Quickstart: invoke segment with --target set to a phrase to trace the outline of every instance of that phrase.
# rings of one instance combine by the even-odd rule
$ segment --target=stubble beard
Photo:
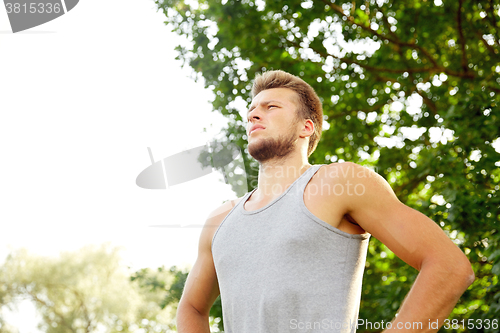
[[[248,145],[248,151],[251,156],[260,163],[267,162],[273,159],[281,160],[290,154],[295,148],[296,136],[294,132],[295,128],[293,126],[287,136],[280,136],[277,138],[268,138],[257,141],[259,142],[253,143]]]

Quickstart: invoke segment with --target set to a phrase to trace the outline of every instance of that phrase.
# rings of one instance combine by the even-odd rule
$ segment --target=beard
[[[295,128],[292,129],[287,136],[280,136],[277,138],[266,138],[258,141],[254,143],[248,145],[248,151],[251,156],[256,160],[261,163],[266,162],[272,159],[283,159],[293,151],[295,146],[296,139],[296,135],[294,132]]]

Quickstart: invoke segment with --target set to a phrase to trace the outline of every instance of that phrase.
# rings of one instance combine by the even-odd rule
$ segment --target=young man
[[[221,294],[225,328],[226,333],[336,332],[355,332],[361,293],[361,284],[369,236],[374,235],[406,263],[419,270],[419,274],[394,321],[382,327],[391,332],[436,332],[450,313],[461,295],[474,279],[470,264],[465,256],[432,220],[401,203],[385,180],[377,174],[353,163],[336,163],[328,165],[310,165],[307,158],[315,149],[321,135],[322,109],[319,98],[310,86],[299,78],[281,71],[272,71],[256,77],[252,92],[253,100],[248,113],[248,151],[260,164],[257,188],[234,202],[226,202],[209,216],[200,237],[198,258],[188,277],[177,314],[177,326],[180,333],[209,332],[209,311],[216,297]]]

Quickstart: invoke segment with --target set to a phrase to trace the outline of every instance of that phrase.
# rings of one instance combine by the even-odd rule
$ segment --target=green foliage
[[[89,246],[78,251],[62,253],[58,258],[38,256],[33,255],[22,249],[11,252],[0,270],[0,307],[5,306],[11,309],[15,308],[18,301],[25,300],[32,301],[43,319],[39,328],[46,333],[87,333],[104,330],[108,332],[151,332],[166,331],[172,329],[173,312],[171,308],[162,310],[158,305],[161,299],[157,294],[142,291],[138,284],[130,281],[128,270],[122,264],[118,249],[105,245],[99,247]],[[0,332],[10,332],[7,326],[1,325]]]
[[[148,268],[141,269],[133,274],[130,279],[137,282],[140,287],[150,292],[158,293],[163,295],[160,304],[162,309],[171,304],[177,304],[181,297],[183,289],[188,273],[179,270],[174,266],[167,270],[162,266],[162,267],[157,268],[156,272],[152,271]]]
[[[163,308],[170,306],[176,309],[181,297],[188,274],[189,273],[174,266],[167,270],[163,266],[154,271],[147,268],[135,272],[131,277],[131,281],[135,281],[138,282],[139,286],[147,291],[162,296],[159,305]],[[223,330],[222,311],[220,297],[218,297],[210,311],[211,323],[211,327],[216,330]]]
[[[498,0],[377,0],[291,1],[213,0],[198,1],[156,0],[158,8],[164,11],[170,27],[189,41],[178,49],[180,58],[214,92],[213,109],[229,118],[226,134],[230,141],[245,150],[246,144],[244,110],[238,110],[239,103],[249,105],[251,82],[256,73],[272,69],[282,69],[299,76],[312,85],[323,101],[326,125],[319,146],[309,160],[313,163],[328,163],[348,160],[373,167],[388,180],[401,201],[431,217],[469,257],[478,277],[462,298],[450,317],[459,320],[473,318],[491,319],[500,317],[500,286],[497,281],[500,270],[499,234],[500,208],[499,186],[500,169],[498,141],[500,122],[499,108],[500,98],[500,4]],[[376,240],[371,239],[360,317],[374,321],[390,321],[417,273],[391,256],[380,258],[379,254],[388,250]],[[256,162],[246,155],[245,160],[250,190],[255,187]]]

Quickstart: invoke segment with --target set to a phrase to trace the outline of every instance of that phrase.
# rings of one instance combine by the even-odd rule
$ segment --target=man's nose
[[[255,114],[256,115],[252,115],[251,118],[251,120],[260,120],[261,119],[260,116],[259,116]]]
[[[249,112],[248,117],[248,121],[251,122],[257,120],[261,120],[261,115],[260,111],[256,108]]]

